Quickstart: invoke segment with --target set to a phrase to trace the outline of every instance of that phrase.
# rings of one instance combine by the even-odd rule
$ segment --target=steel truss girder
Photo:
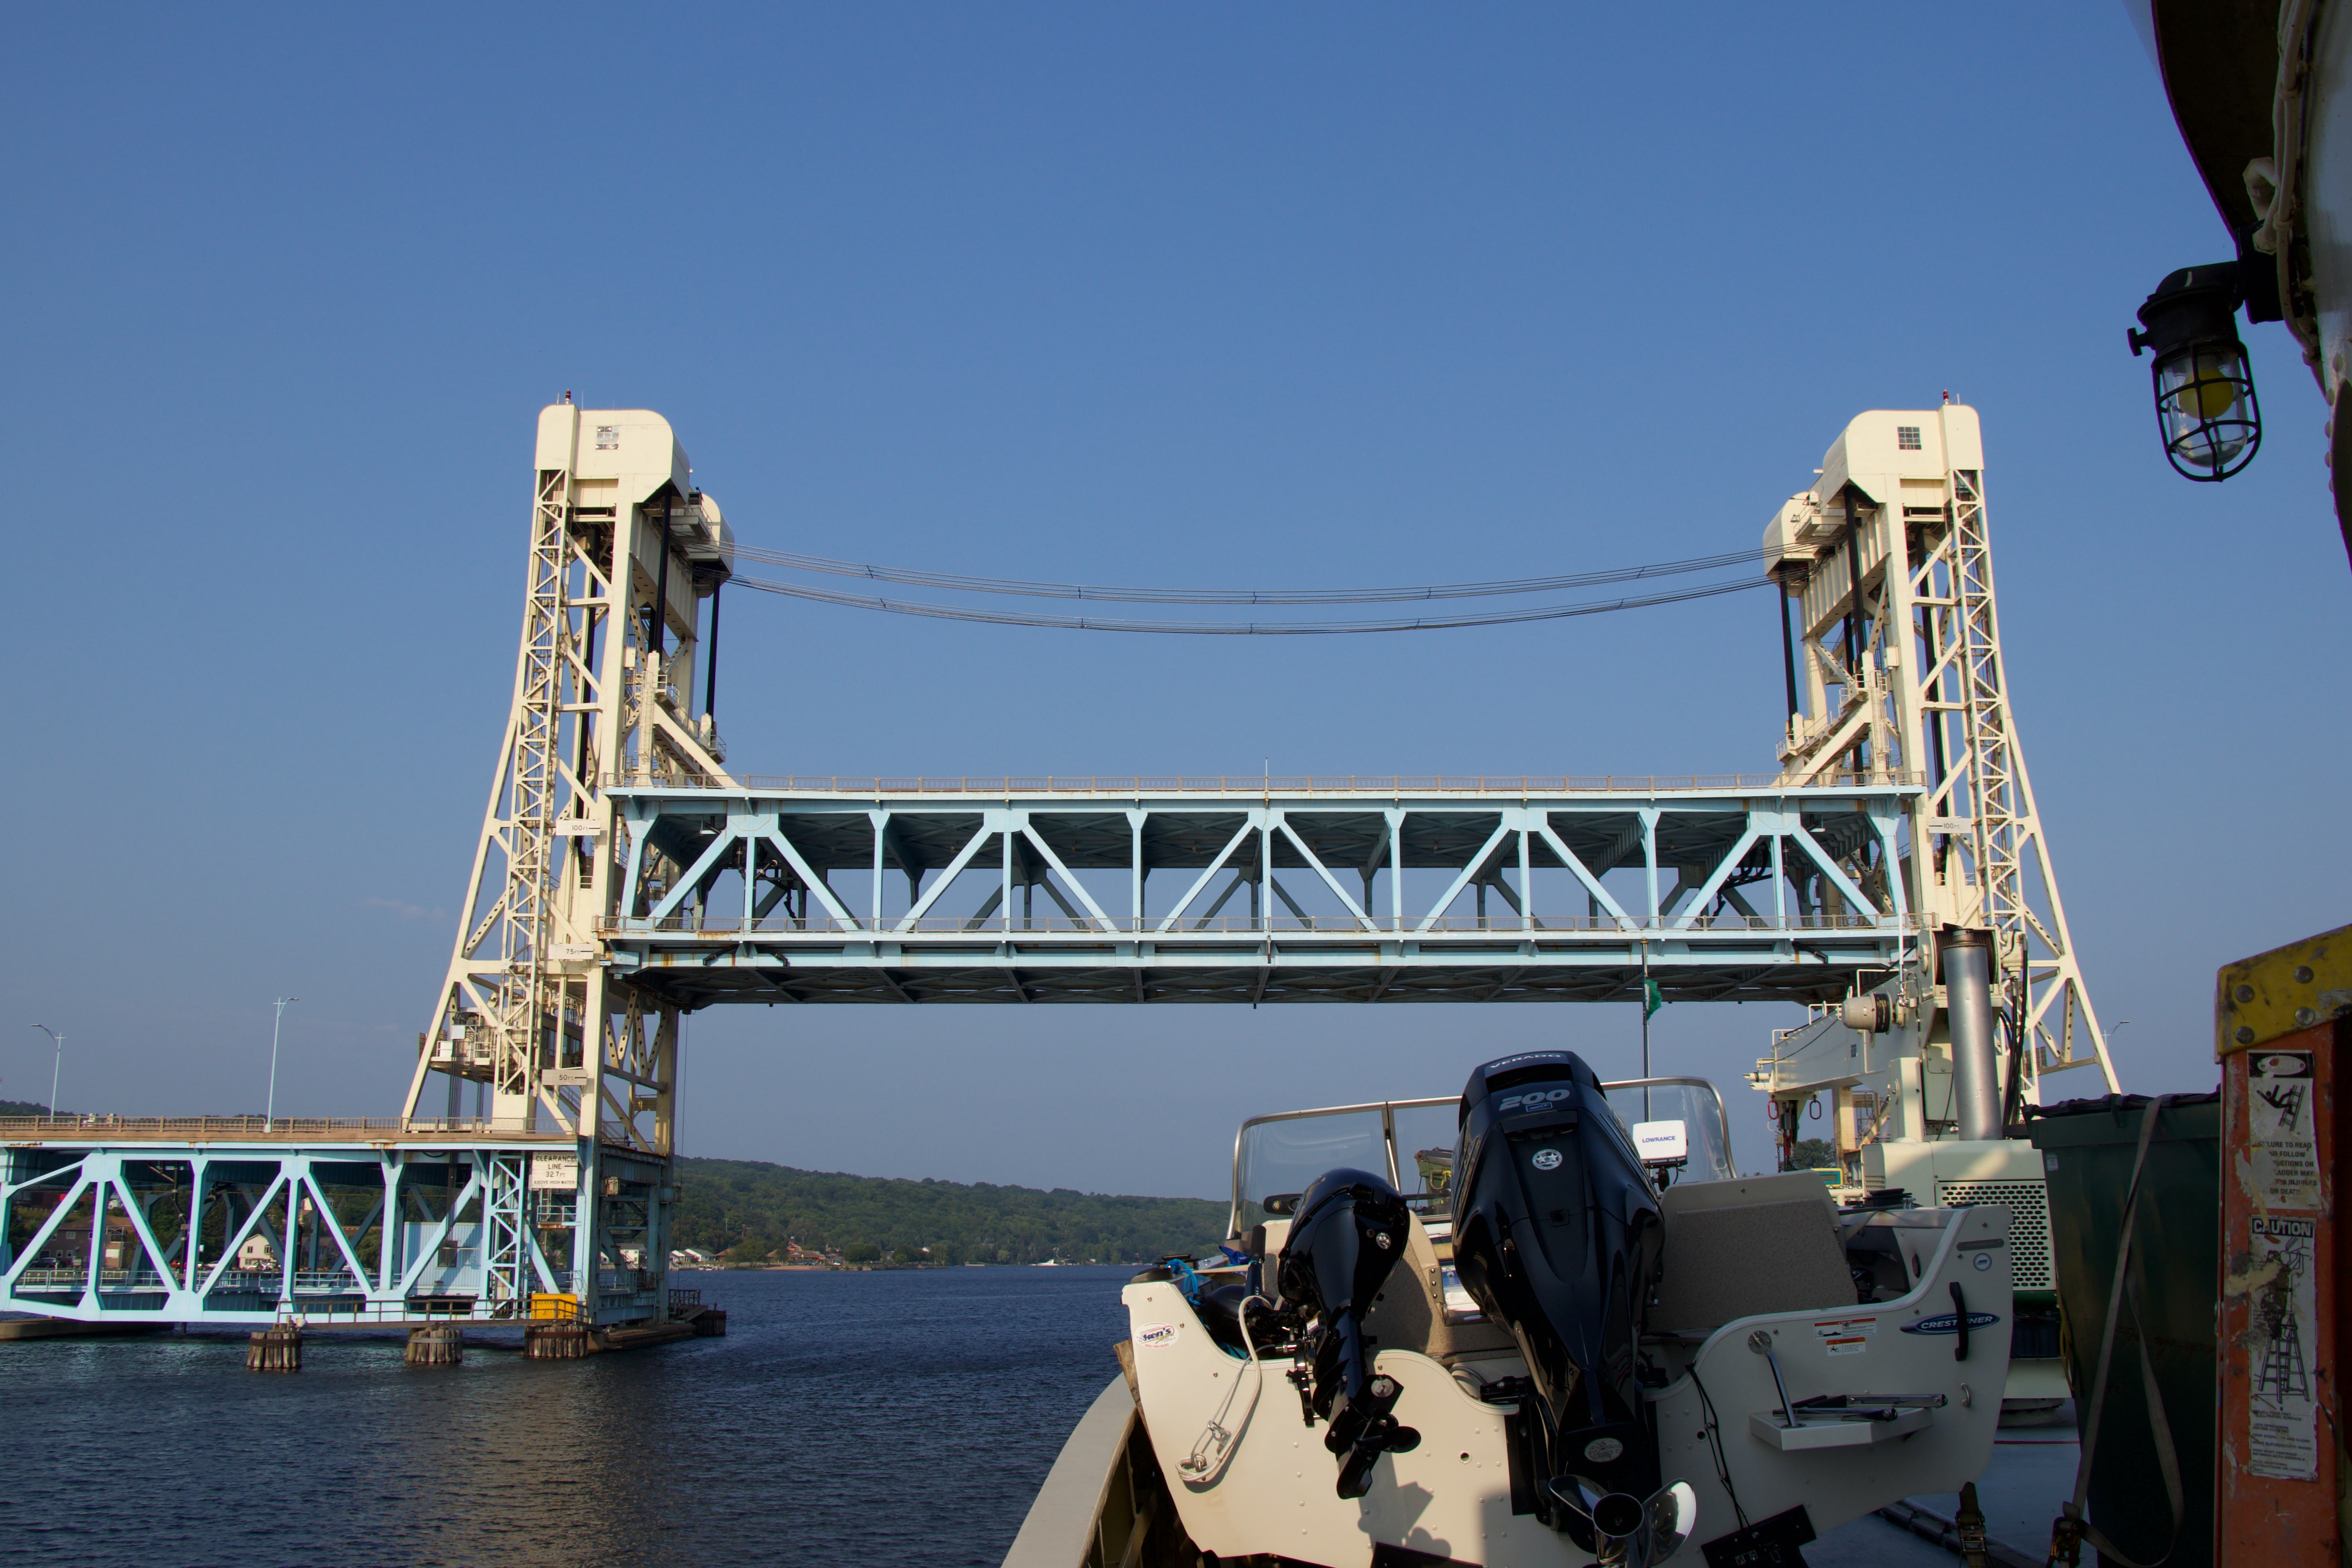
[[[963,794],[935,789],[862,793],[627,784],[605,791],[629,838],[615,913],[599,925],[610,973],[636,991],[685,1009],[719,1002],[1603,1000],[1633,994],[1645,971],[1675,997],[1822,1000],[1843,994],[1857,973],[1914,961],[1920,926],[1898,881],[1874,898],[1851,874],[1863,845],[1891,857],[1895,830],[1922,791],[1892,779],[1800,787],[1402,795],[1391,791]],[[807,888],[805,913],[761,892],[762,876]],[[1181,878],[1173,902],[1148,908],[1145,891],[1155,870]],[[1806,882],[1834,889],[1841,911],[1800,901]],[[1038,920],[1027,893],[1041,887],[1062,915]],[[907,879],[903,908],[883,903],[892,869]],[[1738,894],[1735,880],[1771,883],[1769,902]],[[1224,914],[1226,901],[1245,891],[1248,914]],[[1483,912],[1490,890],[1510,912]]]
[[[535,1292],[572,1294],[591,1322],[629,1322],[660,1315],[667,1161],[551,1134],[298,1142],[82,1137],[62,1134],[0,1147],[0,1308],[88,1321],[258,1325],[290,1320],[331,1326],[372,1326],[447,1319],[521,1323]],[[550,1158],[602,1171],[596,1203],[614,1185],[651,1214],[636,1265],[600,1258],[593,1268],[556,1267],[541,1239],[571,1227],[534,1224],[530,1163]],[[47,1213],[12,1250],[16,1210],[26,1203],[47,1204]],[[243,1247],[258,1237],[273,1259],[264,1271],[240,1268]],[[437,1194],[437,1210],[414,1218],[413,1199]],[[111,1245],[121,1266],[104,1267]]]

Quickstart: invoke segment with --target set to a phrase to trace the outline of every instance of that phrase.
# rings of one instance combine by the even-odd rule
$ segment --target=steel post
[[[1990,998],[1990,944],[1988,933],[1980,930],[1947,929],[1942,943],[1943,967],[1950,1025],[1958,1136],[1963,1140],[1994,1140],[2003,1136],[1999,1079],[2000,1051]]]

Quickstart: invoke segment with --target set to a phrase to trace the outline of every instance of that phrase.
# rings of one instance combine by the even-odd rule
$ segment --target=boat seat
[[[1444,1311],[1442,1265],[1418,1215],[1412,1216],[1405,1254],[1391,1271],[1363,1320],[1363,1333],[1375,1348],[1417,1351],[1450,1367],[1461,1360],[1517,1352],[1516,1342],[1506,1330],[1488,1322],[1451,1323]]]
[[[1660,1195],[1664,1238],[1662,1276],[1647,1322],[1651,1331],[1701,1336],[1734,1320],[1756,1314],[1852,1308],[1857,1293],[1842,1243],[1836,1209],[1818,1173],[1801,1172],[1777,1175],[1675,1184]]]

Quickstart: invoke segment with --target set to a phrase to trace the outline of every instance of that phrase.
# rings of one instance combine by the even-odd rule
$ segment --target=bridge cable
[[[1272,623],[1148,621],[1104,617],[1028,615],[925,602],[855,595],[799,584],[736,576],[730,580],[738,586],[808,601],[871,611],[989,624],[1066,629],[1192,636],[1274,636],[1339,635],[1452,629],[1568,618],[1684,602],[1772,586],[1769,580],[1758,578],[1688,587],[1643,596],[1405,619]],[[1742,552],[1725,562],[1750,560],[1753,552]],[[1342,599],[1286,602],[1364,602]],[[1520,588],[1496,588],[1496,592],[1529,592]]]
[[[993,595],[1156,604],[1295,605],[1381,603],[1523,595],[1688,574],[1760,561],[1766,552],[1757,547],[1684,560],[1590,572],[1515,579],[1390,588],[1274,590],[1230,589],[1149,589],[1003,579],[885,567],[736,543],[729,548],[731,558],[804,572],[866,578],[874,581]],[[866,604],[866,607],[896,607],[888,604],[838,597],[831,602]],[[1489,624],[1481,620],[1432,624]],[[1610,604],[1601,608],[1634,607]]]

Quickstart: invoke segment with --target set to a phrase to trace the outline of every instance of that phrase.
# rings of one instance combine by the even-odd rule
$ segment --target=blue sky
[[[2166,469],[2124,328],[2164,272],[2228,252],[2122,7],[2118,5],[1648,9],[1550,6],[116,9],[52,6],[15,19],[5,130],[0,457],[18,500],[6,668],[18,715],[0,765],[14,830],[0,979],[0,1096],[46,1097],[49,1023],[68,1034],[67,1105],[146,1114],[259,1108],[272,996],[289,993],[281,1110],[390,1114],[442,969],[512,678],[535,410],[556,397],[665,412],[745,542],[953,572],[1194,586],[1511,577],[1747,546],[1853,412],[1958,398],[1979,408],[2013,700],[2088,978],[2133,1089],[2209,1088],[2214,967],[2341,920],[2347,565],[2328,513],[2318,398],[2277,326],[2251,332],[2270,429],[2254,468],[2221,488]],[[1780,710],[1767,600],[1752,595],[1589,620],[1390,639],[1161,640],[929,623],[740,595],[730,598],[719,713],[737,763],[755,773],[1639,773],[1768,768]],[[1265,1108],[1454,1089],[1475,1061],[1548,1042],[1631,1069],[1630,1008],[715,1010],[693,1020],[683,1115],[687,1150],[883,1174],[1214,1194],[1237,1120]],[[1659,1061],[1727,1082],[1745,1163],[1765,1158],[1762,1111],[1738,1080],[1786,1010],[1724,1005],[1661,1015]]]

